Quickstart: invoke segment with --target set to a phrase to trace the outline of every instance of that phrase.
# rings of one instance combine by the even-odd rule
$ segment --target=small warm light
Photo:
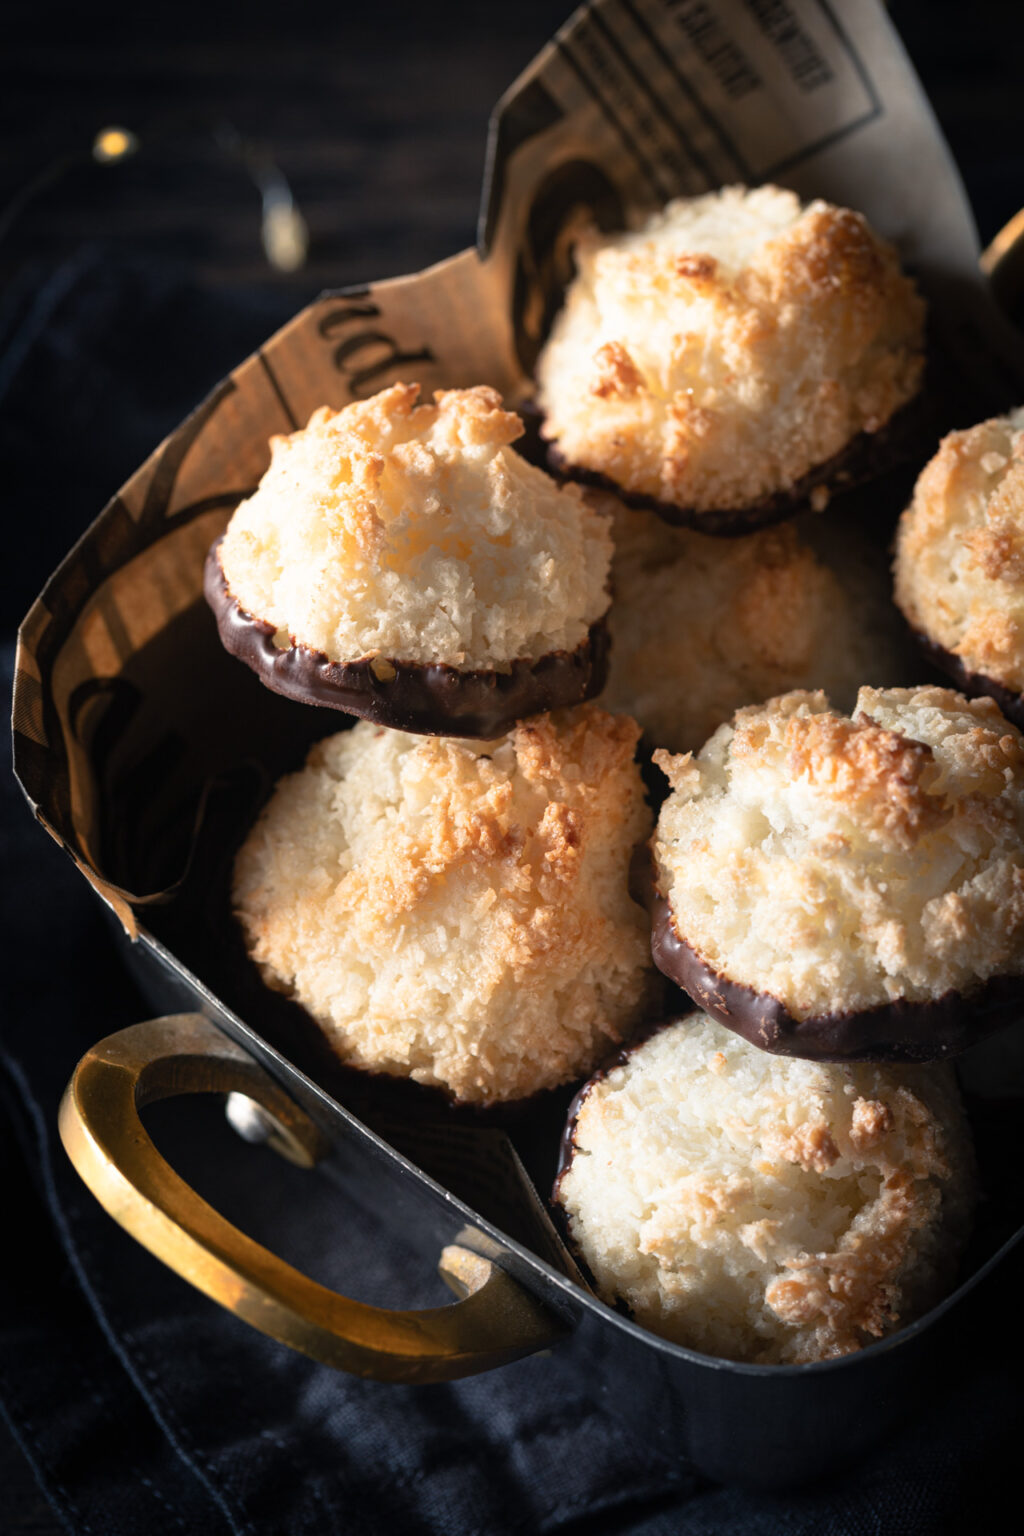
[[[265,196],[261,235],[265,253],[271,265],[281,272],[293,272],[303,268],[308,254],[309,232],[305,220],[290,198],[272,194]]]
[[[134,153],[138,147],[138,139],[131,131],[120,127],[112,126],[100,131],[95,137],[92,148],[93,158],[98,162],[105,163],[122,159]]]

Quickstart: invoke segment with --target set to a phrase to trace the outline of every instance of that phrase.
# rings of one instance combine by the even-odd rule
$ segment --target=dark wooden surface
[[[3,202],[36,177],[51,174],[0,246],[0,277],[23,260],[57,261],[79,242],[97,241],[187,263],[206,281],[232,283],[272,278],[259,247],[259,197],[237,154],[223,145],[234,137],[271,156],[286,175],[311,229],[310,263],[297,279],[274,279],[304,291],[414,270],[472,242],[489,111],[503,90],[568,14],[570,5],[533,0],[502,12],[496,26],[488,7],[415,8],[386,1],[367,8],[372,20],[348,21],[345,6],[299,7],[291,26],[280,11],[245,7],[245,29],[202,14],[197,6],[144,8],[146,15],[102,28],[74,21],[51,36],[22,8],[6,38],[0,96],[9,127],[2,164]],[[122,123],[139,135],[141,151],[124,165],[102,167],[89,162],[93,134],[106,123]]]
[[[212,283],[271,280],[306,296],[319,288],[414,270],[472,241],[489,108],[572,8],[556,0],[518,0],[513,6],[374,4],[352,18],[343,4],[232,8],[158,1],[143,8],[85,8],[54,25],[46,8],[22,6],[7,17],[0,71],[0,208],[38,178],[47,179],[0,242],[0,281],[26,261],[54,262],[85,241],[181,260]],[[891,8],[965,174],[985,241],[1024,201],[1019,145],[1020,89],[1016,64],[1024,37],[1024,9],[987,0],[968,8],[953,0],[895,0]],[[311,228],[310,262],[301,274],[287,279],[270,273],[259,246],[259,197],[239,158],[223,147],[225,132],[270,155],[286,174]],[[89,160],[89,147],[97,130],[114,121],[138,133],[142,151],[123,166],[99,167]]]
[[[7,15],[0,73],[0,225],[33,182],[37,188],[0,238],[0,285],[53,266],[87,243],[184,264],[207,284],[269,283],[294,296],[296,308],[320,288],[415,270],[472,242],[489,108],[569,12],[568,4],[520,0],[513,6],[372,4],[351,17],[344,4],[228,7],[157,1],[144,7],[81,7],[72,15],[24,5]],[[895,0],[891,8],[963,170],[984,241],[1024,203],[1019,59],[1024,41],[1024,7],[956,0]],[[284,277],[268,268],[259,244],[259,197],[239,158],[223,149],[224,129],[270,155],[285,173],[311,229],[310,262],[300,273]],[[0,1432],[0,1530],[42,1536],[61,1529],[15,1446]],[[103,168],[89,161],[89,146],[98,128],[120,122],[140,135],[141,153],[125,165]]]

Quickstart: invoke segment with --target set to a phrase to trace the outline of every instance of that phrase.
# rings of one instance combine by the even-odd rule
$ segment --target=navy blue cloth
[[[327,1370],[257,1334],[189,1288],[123,1234],[79,1183],[55,1135],[58,1098],[78,1056],[94,1039],[151,1013],[124,970],[115,933],[87,883],[32,820],[9,773],[3,779],[5,1006],[0,1061],[0,1122],[6,1238],[0,1272],[0,1410],[68,1531],[94,1536],[176,1531],[261,1536],[384,1531],[454,1533],[717,1533],[853,1536],[986,1528],[1015,1484],[1020,1415],[1019,1300],[1024,1269],[1019,1251],[988,1291],[974,1366],[858,1468],[827,1485],[776,1498],[709,1484],[654,1449],[555,1354],[457,1384],[417,1388],[368,1383]],[[102,500],[223,371],[286,317],[282,296],[259,291],[211,294],[170,270],[132,268],[97,250],[50,274],[26,276],[28,303],[8,308],[0,337],[1,419],[13,621]],[[413,1305],[437,1301],[426,1255],[422,1276],[394,1289],[410,1268],[400,1240],[371,1210],[347,1211],[332,1186],[234,1138],[215,1103],[177,1102],[154,1116],[154,1133],[182,1172],[242,1226],[317,1277],[363,1299]]]

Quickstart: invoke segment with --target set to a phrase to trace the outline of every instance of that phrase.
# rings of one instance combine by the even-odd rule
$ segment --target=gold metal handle
[[[988,279],[993,296],[1006,315],[1018,325],[1024,327],[1024,208],[1006,223],[986,248],[980,259],[981,268]]]
[[[155,1255],[199,1289],[261,1331],[324,1363],[362,1376],[404,1382],[442,1381],[478,1373],[552,1346],[565,1329],[496,1263],[455,1243],[443,1251],[440,1267],[445,1278],[464,1298],[448,1306],[412,1311],[381,1309],[345,1298],[308,1278],[235,1228],[184,1182],[162,1158],[141,1123],[139,1109],[157,1100],[186,1093],[240,1091],[265,1107],[281,1128],[277,1146],[295,1161],[311,1167],[328,1145],[317,1127],[252,1057],[201,1015],[185,1013],[140,1024],[100,1040],[80,1061],[60,1103],[60,1135],[75,1168],[109,1214]]]

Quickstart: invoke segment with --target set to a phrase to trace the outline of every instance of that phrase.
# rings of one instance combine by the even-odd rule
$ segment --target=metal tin
[[[943,1303],[919,1321],[859,1353],[819,1364],[798,1366],[745,1365],[705,1357],[650,1334],[605,1305],[566,1273],[550,1244],[545,1257],[512,1238],[394,1150],[225,1006],[155,938],[143,930],[127,951],[128,961],[155,1007],[200,1011],[249,1053],[317,1123],[333,1144],[332,1173],[338,1181],[369,1196],[414,1238],[429,1266],[449,1244],[468,1241],[492,1258],[549,1312],[562,1336],[551,1355],[551,1370],[586,1379],[586,1390],[668,1455],[685,1460],[711,1479],[764,1489],[786,1489],[824,1476],[854,1462],[922,1401],[936,1378],[948,1382],[965,1363],[965,1346],[984,1303],[984,1281],[1024,1238],[1024,1226],[1003,1241]]]

